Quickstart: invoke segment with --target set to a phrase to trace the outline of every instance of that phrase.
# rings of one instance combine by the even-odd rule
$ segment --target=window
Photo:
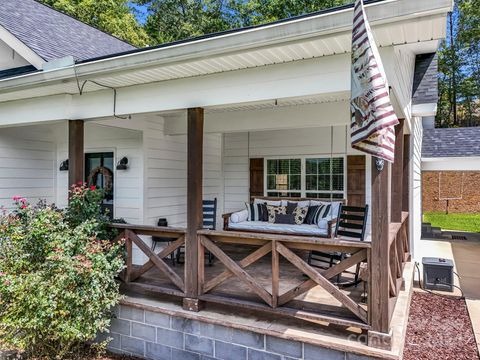
[[[266,159],[266,195],[278,197],[301,197],[333,199],[345,199],[345,164],[344,157],[336,157],[334,158],[326,157],[282,159]]]
[[[302,163],[301,159],[272,159],[267,161],[267,196],[286,197],[300,197],[301,193]]]
[[[317,198],[325,198],[344,199],[344,157],[337,157],[335,158],[306,158],[306,197]]]

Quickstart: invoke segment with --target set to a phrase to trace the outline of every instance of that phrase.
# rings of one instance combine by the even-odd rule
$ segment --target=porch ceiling
[[[351,24],[352,8],[336,12],[303,18],[258,29],[252,29],[244,31],[143,52],[81,64],[72,67],[54,70],[0,81],[0,102],[26,98],[60,94],[78,94],[80,85],[86,80],[93,80],[106,86],[119,88],[142,84],[158,82],[290,62],[350,52],[351,42]],[[445,16],[451,5],[449,0],[394,0],[370,4],[367,8],[377,42],[382,47],[412,43],[424,43],[418,52],[428,52],[436,49],[437,41],[445,37],[446,25]],[[90,92],[105,89],[89,81],[83,91]]]

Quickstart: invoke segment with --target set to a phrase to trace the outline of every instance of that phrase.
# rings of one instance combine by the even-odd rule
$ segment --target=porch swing
[[[337,222],[335,226],[334,238],[345,238],[351,240],[365,241],[366,228],[368,213],[368,207],[367,203],[364,207],[354,206],[349,206],[347,202],[346,205],[340,204],[337,217]],[[325,252],[312,250],[309,254],[308,259],[309,265],[323,269],[329,268],[341,262],[345,259],[351,256],[351,254],[339,252]],[[334,137],[333,134],[333,126],[331,126],[330,133],[330,177],[329,181],[330,203],[333,203],[333,151],[334,153],[333,144]],[[336,276],[336,285],[343,287],[357,286],[361,281],[359,277],[360,267],[360,263],[357,263],[353,281],[341,282],[341,273]],[[345,146],[344,150],[346,155],[347,151],[348,129],[345,125]],[[330,217],[333,217],[332,208],[330,210]],[[345,273],[353,273],[346,270]]]

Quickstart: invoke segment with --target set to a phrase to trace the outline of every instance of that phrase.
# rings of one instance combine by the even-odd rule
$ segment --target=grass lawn
[[[445,213],[439,212],[428,212],[424,214],[424,222],[428,222],[434,227],[438,227],[445,230],[452,230],[472,232],[480,232],[480,214],[455,213],[446,215]]]

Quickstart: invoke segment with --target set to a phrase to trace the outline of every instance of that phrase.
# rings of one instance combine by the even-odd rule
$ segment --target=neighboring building
[[[446,212],[467,213],[480,212],[480,127],[472,127],[470,128],[458,128],[432,129],[424,130],[422,153],[422,183],[423,187],[422,208],[423,212]]]
[[[14,195],[23,195],[33,202],[42,197],[61,206],[67,206],[69,184],[90,179],[91,171],[100,165],[112,174],[113,183],[105,204],[116,218],[123,218],[131,225],[155,225],[159,218],[166,218],[171,226],[188,228],[171,230],[187,243],[185,271],[176,277],[172,268],[150,251],[150,236],[143,237],[144,247],[133,246],[133,260],[128,269],[153,258],[157,269],[175,282],[165,287],[157,286],[155,276],[150,284],[127,280],[125,284],[182,298],[185,309],[198,309],[200,301],[223,302],[202,287],[200,245],[197,234],[201,199],[218,199],[218,230],[221,226],[221,214],[244,208],[253,195],[344,199],[351,205],[370,206],[366,242],[348,243],[322,239],[299,244],[301,250],[323,247],[356,253],[357,263],[368,261],[368,305],[360,297],[355,301],[316,272],[294,269],[292,273],[310,273],[316,280],[299,286],[281,299],[272,284],[261,289],[249,278],[248,285],[256,289],[255,302],[232,298],[226,315],[213,309],[196,314],[182,310],[177,303],[130,303],[119,311],[121,320],[114,322],[112,348],[148,357],[179,359],[185,356],[213,355],[226,343],[235,342],[227,351],[238,351],[238,359],[268,356],[310,359],[336,356],[343,359],[347,353],[378,357],[400,358],[405,332],[413,266],[408,261],[421,232],[421,176],[422,118],[435,115],[436,51],[446,32],[446,16],[452,9],[452,0],[412,0],[366,1],[366,10],[384,64],[395,111],[404,126],[398,126],[397,161],[393,166],[394,176],[387,176],[391,166],[378,175],[372,157],[351,149],[349,137],[352,5],[249,28],[236,30],[140,50],[32,0],[0,1],[0,204],[8,208]],[[327,287],[325,297],[312,297],[315,315],[309,307],[293,310],[286,298],[309,290]],[[361,341],[351,341],[348,333],[321,327],[323,323],[349,325],[368,332],[368,344],[388,350],[374,350]],[[277,323],[247,320],[243,309],[253,307]],[[283,323],[289,316],[317,322],[288,331],[292,325]],[[155,344],[155,330],[169,336],[165,343]],[[234,269],[236,277],[246,276],[242,269],[224,259]],[[161,231],[144,227],[135,231],[147,235]],[[128,168],[116,166],[123,157],[128,158]],[[334,299],[332,304],[318,304],[325,298]],[[276,238],[272,243],[281,245],[285,238]],[[192,338],[187,349],[183,338]],[[388,179],[395,190],[388,192]],[[231,239],[231,235],[224,231],[222,236]]]

